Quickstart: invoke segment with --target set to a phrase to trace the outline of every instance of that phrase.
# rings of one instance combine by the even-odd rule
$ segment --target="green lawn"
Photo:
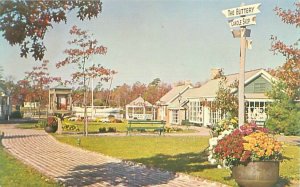
[[[37,129],[44,129],[40,127],[39,127],[38,123],[24,123],[22,124],[18,124],[18,128],[29,129],[34,129],[32,128]]]
[[[14,158],[3,150],[3,146],[2,148],[0,144],[0,186],[6,187],[24,187],[35,186],[42,187],[59,186],[59,185],[43,176],[33,169],[30,168]]]
[[[230,174],[229,170],[223,169],[217,169],[215,165],[210,165],[207,161],[207,152],[204,152],[208,145],[208,137],[191,137],[193,136],[185,137],[147,137],[135,136],[123,137],[84,137],[80,136],[81,142],[81,147],[107,155],[144,164],[150,166],[152,166],[166,170],[177,172],[181,172],[219,182],[233,186],[237,186],[234,180],[230,179]],[[284,182],[298,180],[299,182],[300,154],[300,149],[298,146],[286,145],[284,155],[287,159],[281,163],[280,168],[281,181]],[[55,136],[58,140],[72,145],[77,146],[77,137],[62,136],[56,135]]]
[[[117,132],[127,132],[127,126],[128,126],[126,122],[120,123],[111,123],[93,122],[89,122],[88,125],[88,132],[91,133],[98,133],[100,128],[107,127],[105,128],[111,127],[116,128]],[[73,124],[78,126],[79,130],[79,132],[83,132],[84,128],[83,122],[75,121],[64,121],[63,124]],[[30,128],[43,129],[36,126],[38,126],[37,124],[39,123],[29,123],[25,124],[22,124],[18,125],[19,128],[30,129]],[[183,131],[178,131],[178,133],[189,133],[196,132],[193,130],[184,128]],[[151,124],[144,124],[141,126],[145,127],[152,126]],[[157,126],[159,125],[155,125],[153,126]],[[139,125],[134,125],[137,126]]]

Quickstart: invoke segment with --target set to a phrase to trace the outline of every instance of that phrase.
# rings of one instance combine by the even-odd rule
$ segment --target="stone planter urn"
[[[232,175],[235,180],[240,186],[247,187],[270,187],[272,186],[278,181],[279,177],[279,162],[277,161],[257,161],[255,162],[250,162],[245,166],[246,165],[242,165],[234,166],[232,169]]]
[[[46,131],[44,132],[51,133],[55,133],[57,131],[57,127],[53,126],[45,126],[44,130]]]

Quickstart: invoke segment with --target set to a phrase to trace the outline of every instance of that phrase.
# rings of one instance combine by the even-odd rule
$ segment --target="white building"
[[[11,105],[10,98],[9,94],[0,86],[0,119],[5,119],[7,117],[11,114],[11,109],[12,109]]]
[[[155,109],[153,105],[147,101],[145,101],[140,95],[138,98],[126,105],[126,119],[129,120],[137,119],[140,120],[154,120],[155,118]]]
[[[192,87],[188,82],[187,84],[173,87],[173,88],[157,101],[156,104],[158,108],[157,120],[162,120],[166,121],[166,124],[170,124],[172,121],[172,124],[179,124],[179,117],[185,114],[180,114],[179,116],[178,103],[184,101],[182,97],[183,94],[188,90],[192,88]]]
[[[193,88],[189,89],[181,95],[181,101],[176,100],[176,99],[169,103],[167,109],[169,113],[170,120],[170,124],[181,124],[182,120],[187,120],[191,123],[198,125],[202,125],[207,126],[207,125],[216,124],[219,120],[223,118],[220,111],[212,110],[212,105],[215,100],[216,94],[219,89],[220,78],[210,80],[199,88]],[[266,121],[267,117],[266,110],[266,106],[268,102],[272,102],[272,100],[266,96],[266,92],[271,89],[272,85],[272,81],[275,81],[276,79],[263,69],[254,70],[245,72],[245,113],[247,121],[254,121],[262,124]],[[227,83],[227,87],[238,79],[238,74],[233,74],[229,75],[226,75]],[[233,88],[231,91],[233,94],[237,94],[238,90]]]

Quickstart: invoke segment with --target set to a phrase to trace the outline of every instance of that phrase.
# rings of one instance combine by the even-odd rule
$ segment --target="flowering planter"
[[[242,165],[234,166],[232,169],[232,173],[233,177],[237,183],[241,186],[246,187],[270,187],[272,186],[278,181],[279,177],[279,162],[277,161],[259,161],[255,162],[251,162],[246,165],[246,166]]]

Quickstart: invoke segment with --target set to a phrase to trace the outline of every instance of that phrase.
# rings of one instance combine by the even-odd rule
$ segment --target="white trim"
[[[190,85],[186,85],[188,86],[186,87],[172,98],[170,101],[166,102],[167,106],[168,105],[171,103],[181,95],[189,89],[194,88]]]
[[[245,99],[245,101],[251,102],[255,101],[266,102],[272,102],[275,100],[271,99],[262,99],[256,98],[258,99]]]

